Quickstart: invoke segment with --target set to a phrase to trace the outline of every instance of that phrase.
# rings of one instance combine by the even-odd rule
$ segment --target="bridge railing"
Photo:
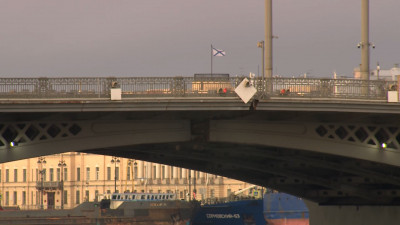
[[[157,97],[200,97],[237,96],[234,90],[240,83],[244,77],[223,78],[217,77],[213,77],[209,78],[203,77],[198,78],[194,77],[107,77],[91,78],[87,77],[81,78],[0,78],[0,98],[14,99],[19,98],[52,98],[56,99],[63,98],[109,98],[111,88],[121,88],[122,98]],[[391,88],[397,89],[395,81],[371,81],[352,79],[285,78],[276,78],[268,79],[258,78],[256,79],[250,79],[250,83],[258,90],[258,96],[261,98],[265,97],[284,96],[304,98],[337,98],[360,99],[371,99],[382,100],[387,98],[387,91]]]

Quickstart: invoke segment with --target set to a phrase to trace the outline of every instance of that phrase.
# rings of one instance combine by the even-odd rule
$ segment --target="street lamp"
[[[378,61],[377,66],[377,80],[379,80],[379,76],[380,66]]]
[[[45,157],[39,157],[37,162],[39,167],[38,173],[39,173],[41,181],[40,189],[41,193],[41,203],[40,208],[43,209],[44,205],[43,207],[44,190],[44,183],[45,169],[43,169],[43,165],[47,163],[46,162]]]
[[[265,64],[264,59],[265,52],[264,49],[264,41],[260,41],[257,43],[257,47],[262,49],[262,77],[265,78],[265,74],[264,65]]]
[[[147,193],[147,186],[148,178],[140,178],[140,182],[141,186],[144,186],[144,190],[143,188],[141,192],[143,193]]]
[[[136,160],[134,159],[129,159],[128,162],[128,166],[132,167],[131,168],[132,184],[132,191],[130,192],[134,192],[134,166],[138,165],[137,164]]]
[[[116,193],[116,189],[117,183],[116,185],[117,181],[117,176],[116,167],[117,163],[120,163],[120,159],[117,157],[113,156],[111,162],[113,165],[114,163],[114,170],[115,174],[113,175],[115,175],[114,179],[115,177],[114,193]]]
[[[65,160],[61,159],[58,164],[58,165],[61,169],[61,209],[64,209],[64,179],[63,181],[64,176],[63,174],[63,170],[66,165]]]

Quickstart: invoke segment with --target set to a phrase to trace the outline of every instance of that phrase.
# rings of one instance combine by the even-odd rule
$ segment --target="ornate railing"
[[[36,188],[39,190],[52,190],[61,189],[63,183],[60,181],[37,181],[36,184]]]
[[[58,99],[63,98],[109,98],[111,88],[121,88],[122,98],[157,97],[202,97],[237,96],[234,90],[244,77],[225,78],[189,77],[113,77],[91,78],[87,77],[83,78],[41,78],[0,78],[0,99],[14,99],[21,98],[25,99],[42,98]],[[305,97],[318,98],[337,98],[382,100],[387,98],[387,91],[391,88],[397,89],[395,81],[371,81],[352,79],[320,79],[298,78],[281,78],[265,79],[259,78],[257,79],[252,79],[250,83],[258,90],[257,94],[259,98],[278,96],[287,96],[303,98]]]

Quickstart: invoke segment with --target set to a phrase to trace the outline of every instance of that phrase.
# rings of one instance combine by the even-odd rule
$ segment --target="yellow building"
[[[235,91],[229,79],[229,74],[195,74],[194,76],[194,80],[192,83],[192,91],[196,93],[203,94],[227,93],[229,93]]]
[[[247,183],[201,172],[170,166],[130,159],[99,155],[72,152],[0,164],[0,206],[17,206],[23,209],[53,208],[57,209],[64,208],[72,208],[85,201],[94,201],[99,194],[118,192],[131,192],[176,193],[180,199],[189,199],[189,193],[196,191],[196,199],[201,200],[226,197],[236,191],[244,189],[252,185]]]

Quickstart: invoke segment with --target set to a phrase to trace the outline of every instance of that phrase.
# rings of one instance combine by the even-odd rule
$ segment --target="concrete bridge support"
[[[378,225],[396,225],[400,224],[400,206],[320,206],[317,204],[312,202],[306,201],[307,206],[309,210],[310,216],[310,225]]]

